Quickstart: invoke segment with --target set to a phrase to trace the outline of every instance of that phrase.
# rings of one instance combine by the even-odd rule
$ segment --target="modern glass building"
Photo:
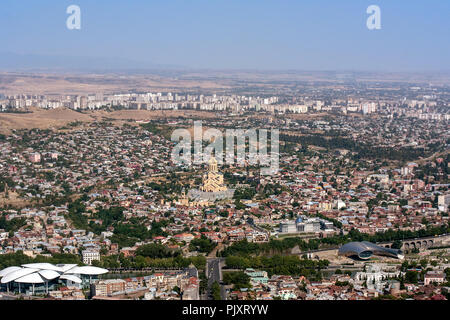
[[[367,260],[374,256],[385,256],[400,259],[404,258],[403,252],[401,250],[386,248],[377,245],[366,241],[360,242],[350,242],[342,246],[338,251],[338,255],[352,258],[356,259]]]

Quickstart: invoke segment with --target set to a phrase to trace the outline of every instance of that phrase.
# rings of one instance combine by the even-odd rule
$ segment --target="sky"
[[[304,70],[400,71],[450,71],[450,0],[288,0],[94,0],[1,0],[0,5],[0,53],[59,56],[91,57],[141,62],[148,64],[177,66],[189,68],[214,69]],[[67,7],[74,4],[81,8],[81,30],[70,30],[66,27]],[[381,30],[369,30],[366,25],[368,5],[378,5],[381,10]]]

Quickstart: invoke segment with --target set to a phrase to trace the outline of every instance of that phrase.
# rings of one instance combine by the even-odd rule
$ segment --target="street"
[[[221,298],[222,300],[226,300],[226,291],[224,287],[221,283],[222,277],[221,264],[221,262],[222,264],[224,259],[216,258],[212,258],[214,259],[208,259],[207,264],[207,271],[206,269],[207,274],[206,274],[208,281],[208,291],[207,300],[211,300],[213,299],[212,295],[211,288],[214,282],[215,282],[219,283],[221,291]]]

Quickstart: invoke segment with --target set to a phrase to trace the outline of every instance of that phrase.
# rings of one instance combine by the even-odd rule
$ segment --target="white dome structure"
[[[60,276],[60,279],[64,279],[69,280],[75,283],[79,283],[78,284],[82,283],[82,280],[78,277],[74,275],[67,275],[69,274]]]
[[[51,264],[49,263],[32,263],[30,264],[23,264],[22,267],[29,268],[33,268],[43,270],[51,270],[59,272],[63,272],[62,268],[59,267]]]
[[[4,276],[9,273],[19,270],[23,269],[21,267],[13,266],[12,267],[8,267],[0,271],[0,278]]]
[[[58,264],[57,267],[61,268],[62,272],[65,272],[77,266],[76,264]]]
[[[22,283],[30,283],[32,284],[45,283],[45,279],[42,278],[39,274],[40,273],[32,273],[14,280],[15,282]]]
[[[41,276],[47,280],[52,280],[57,278],[60,277],[60,273],[57,272],[53,270],[41,270],[37,272],[41,275],[39,276]]]
[[[64,280],[78,285],[83,283],[83,278],[89,277],[89,283],[93,275],[96,276],[108,273],[107,269],[100,268],[92,266],[79,266],[75,264],[63,264],[55,265],[48,263],[33,263],[29,264],[23,264],[21,267],[15,266],[8,267],[0,271],[0,283],[7,285],[8,291],[10,285],[17,282],[20,292],[20,284],[31,284],[33,289],[33,295],[35,284],[45,284],[46,290],[48,293],[48,284],[53,281],[60,280]]]
[[[14,271],[8,273],[2,277],[1,282],[2,283],[8,283],[15,280],[25,276],[32,273],[39,271],[38,269],[30,268],[21,268],[21,269]]]
[[[106,269],[101,268],[92,266],[83,266],[79,267],[77,266],[75,267],[74,267],[65,272],[65,274],[71,274],[90,275],[99,275],[104,274],[108,272],[108,270]]]

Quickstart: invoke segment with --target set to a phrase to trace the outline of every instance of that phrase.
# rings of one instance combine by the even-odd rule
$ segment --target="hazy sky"
[[[0,0],[0,51],[27,54],[40,54],[123,58],[160,64],[177,65],[196,68],[220,68],[330,70],[450,71],[450,1],[446,0],[291,0],[69,0]],[[71,3],[81,7],[81,30],[67,30],[66,25],[66,9]],[[368,30],[366,26],[366,9],[371,3],[381,7],[381,30]]]

